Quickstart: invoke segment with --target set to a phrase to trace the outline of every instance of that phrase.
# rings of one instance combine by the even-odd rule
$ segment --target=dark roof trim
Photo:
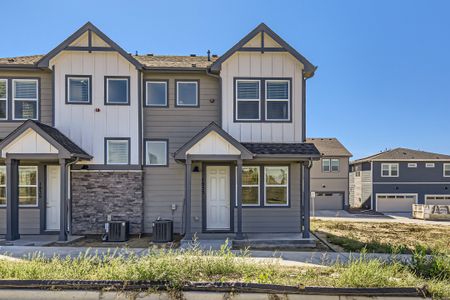
[[[41,68],[45,67],[49,67],[49,61],[54,57],[60,52],[68,49],[66,48],[71,46],[69,45],[73,42],[87,31],[92,32],[96,34],[108,44],[112,47],[111,48],[119,53],[139,70],[143,68],[142,64],[140,63],[107,36],[95,26],[91,22],[87,22],[87,23],[70,36],[55,48],[38,61],[36,65]],[[96,47],[91,47],[92,49],[86,49],[86,51],[95,51],[94,48]],[[68,48],[70,49],[74,47]]]
[[[5,70],[37,70],[40,68],[35,65],[33,64],[16,64],[18,65],[10,64],[0,64],[0,69]]]
[[[0,143],[0,151],[12,142],[23,133],[30,128],[37,132],[37,133],[53,146],[58,149],[60,158],[71,158],[75,157],[85,159],[90,159],[93,157],[88,154],[80,149],[77,153],[72,152],[67,149],[56,140],[42,128],[41,124],[36,121],[32,120],[27,120],[21,125],[12,132],[4,139]]]
[[[239,150],[241,151],[241,159],[253,159],[253,154],[239,142],[226,132],[217,124],[214,122],[212,122],[174,153],[174,159],[186,159],[186,152],[193,146],[208,134],[213,131],[214,131]]]
[[[263,32],[263,33],[267,34],[284,48],[284,51],[288,52],[304,65],[304,69],[305,77],[313,77],[314,73],[317,68],[303,56],[279,36],[265,24],[262,23],[254,29],[211,65],[211,71],[215,72],[219,72],[221,69],[221,64],[237,51],[241,51],[241,48],[248,42],[258,34]],[[248,51],[247,49],[243,51]]]

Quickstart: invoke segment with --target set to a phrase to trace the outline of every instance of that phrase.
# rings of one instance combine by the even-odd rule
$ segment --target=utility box
[[[450,205],[431,205],[417,204],[413,204],[413,209],[412,214],[413,218],[417,219],[430,220],[449,220],[450,222]]]
[[[105,223],[105,236],[104,240],[110,242],[124,242],[128,240],[129,236],[129,222],[127,221],[112,221]]]
[[[173,240],[173,221],[171,220],[167,220],[159,219],[154,221],[152,225],[153,229],[153,242],[158,243],[163,243],[172,242]]]

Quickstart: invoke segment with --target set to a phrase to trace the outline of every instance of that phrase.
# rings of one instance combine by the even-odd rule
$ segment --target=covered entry
[[[6,240],[16,240],[20,238],[20,234],[58,233],[61,241],[67,240],[68,228],[68,172],[70,164],[82,159],[90,159],[90,156],[55,128],[32,120],[28,120],[0,142],[1,157],[5,165],[0,168],[0,191],[4,196],[0,195],[0,201],[4,202],[3,211],[6,221]]]
[[[413,204],[417,203],[417,194],[376,194],[376,210],[380,212],[411,212]]]

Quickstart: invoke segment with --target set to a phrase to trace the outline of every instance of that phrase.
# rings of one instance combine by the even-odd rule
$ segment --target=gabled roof
[[[262,23],[253,30],[237,43],[223,55],[217,60],[213,63],[211,67],[211,71],[219,72],[221,68],[221,64],[225,61],[232,55],[236,52],[242,50],[242,47],[253,38],[260,33],[264,33],[268,35],[275,41],[282,46],[282,50],[286,51],[295,57],[299,61],[304,65],[304,71],[308,77],[312,77],[316,69],[317,68],[302,55],[298,52],[279,36],[265,24]],[[260,49],[263,50],[264,48]]]
[[[122,55],[126,59],[138,69],[142,69],[142,64],[135,59],[107,36],[95,26],[91,22],[87,22],[87,23],[70,36],[55,48],[48,53],[44,56],[37,62],[37,66],[41,68],[45,67],[49,67],[49,61],[59,53],[64,50],[67,50],[70,45],[81,36],[86,32],[89,32],[89,38],[91,38],[91,31],[97,35],[106,43],[110,46],[110,49],[106,48],[102,49],[98,49],[98,51],[108,51],[112,50],[116,51]],[[97,47],[87,47],[86,51],[91,51]],[[96,48],[102,48],[101,46]]]
[[[336,156],[351,157],[352,155],[340,142],[338,139],[334,138],[307,138],[306,141],[315,145],[323,157],[324,156]]]
[[[441,154],[416,150],[405,148],[397,148],[390,150],[386,151],[370,156],[353,161],[352,163],[368,162],[376,160],[380,161],[381,160],[392,160],[390,161],[399,160],[414,160],[418,161],[437,160],[450,160],[450,155]]]
[[[228,142],[238,149],[241,153],[241,157],[244,159],[249,159],[253,157],[252,153],[240,143],[225,131],[217,124],[215,122],[211,122],[209,125],[202,130],[190,140],[176,151],[174,154],[175,159],[186,159],[186,152],[198,142],[208,134],[213,131],[220,135],[222,137]]]
[[[12,132],[4,139],[0,143],[0,151],[5,147],[12,142],[23,133],[30,128],[34,130],[48,142],[60,151],[60,155],[64,156],[65,158],[76,157],[84,159],[91,159],[92,157],[57,129],[34,120],[28,120],[21,125]]]
[[[319,152],[313,143],[243,143],[244,146],[255,155],[287,155],[304,156],[309,158],[316,157],[321,157]]]

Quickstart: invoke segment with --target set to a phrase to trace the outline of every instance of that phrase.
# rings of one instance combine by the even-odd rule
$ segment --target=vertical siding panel
[[[269,77],[273,76],[274,68],[276,67],[274,64],[274,58],[275,56],[271,53],[264,53],[261,57],[261,72],[260,76],[263,77]],[[280,133],[273,132],[271,123],[261,123],[260,125],[256,124],[256,125],[261,127],[261,142],[271,142],[272,140],[272,135],[274,134],[275,135]],[[254,142],[258,142],[260,141],[256,141]]]
[[[283,57],[283,77],[288,77],[292,78],[292,85],[295,81],[295,65],[291,63],[291,59],[290,59],[286,56],[291,54],[285,54]],[[295,140],[295,125],[292,121],[292,123],[286,123],[282,124],[283,140],[283,142],[294,142]],[[295,113],[291,113],[292,117]],[[291,107],[294,107],[293,103]],[[291,95],[291,99],[292,101],[292,97]],[[294,126],[291,125],[294,124]]]
[[[247,53],[243,52],[245,53],[239,53],[239,66],[238,64],[239,72],[239,76],[242,77],[252,77],[251,72],[251,53]],[[252,124],[250,123],[241,123],[240,126],[240,131],[241,141],[246,142],[250,142],[252,138]]]
[[[251,66],[250,75],[252,77],[261,77],[262,67],[262,57],[259,55],[250,53],[251,64],[249,65]],[[259,124],[255,123],[250,123],[251,137],[250,142],[256,142],[261,141],[262,133],[262,128]]]
[[[296,116],[293,120],[294,130],[294,141],[301,141],[302,137],[303,124],[302,115],[303,106],[302,100],[303,80],[303,73],[301,64],[295,65],[294,75],[292,82],[292,110],[292,114]]]
[[[234,54],[231,59],[228,63],[228,81],[227,86],[223,86],[223,89],[228,89],[228,97],[226,101],[226,105],[231,108],[233,107],[234,91],[234,77],[238,77],[242,75],[239,72],[239,54]],[[226,117],[229,121],[229,129],[228,133],[238,140],[241,140],[240,123],[234,123],[234,113],[232,109],[228,110],[228,114]]]

